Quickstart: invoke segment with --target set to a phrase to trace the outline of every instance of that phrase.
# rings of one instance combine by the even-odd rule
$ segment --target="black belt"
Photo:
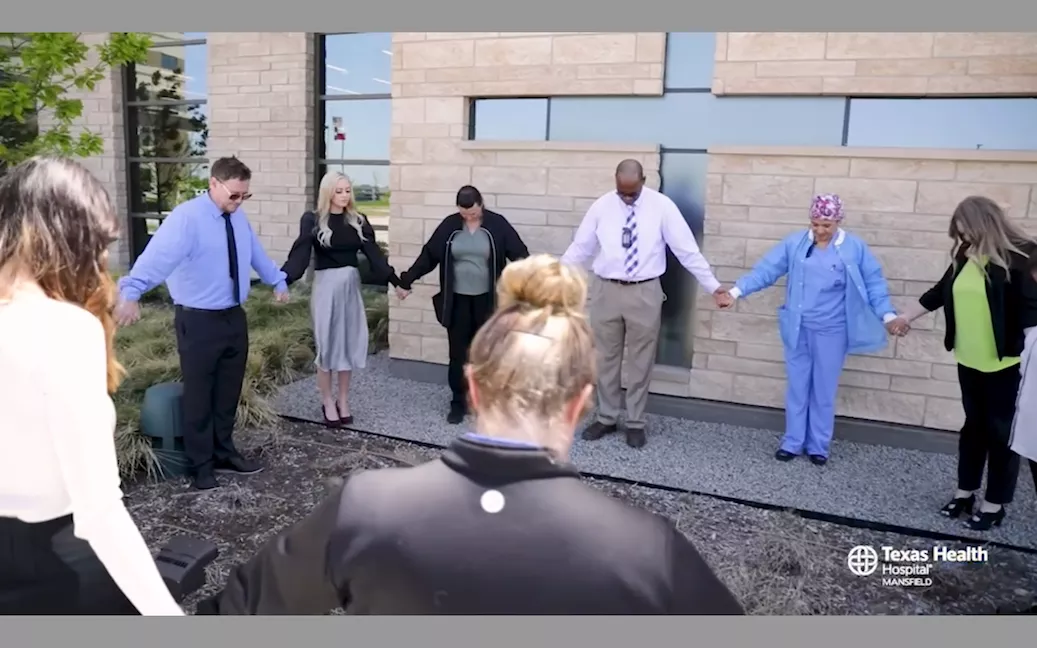
[[[191,306],[176,305],[176,309],[183,311],[189,312],[206,313],[219,315],[232,313],[241,310],[241,306],[234,306],[222,309],[206,309],[190,307]]]
[[[622,280],[602,277],[598,276],[601,280],[621,285],[637,285],[653,281],[659,278],[657,277],[633,281]]]

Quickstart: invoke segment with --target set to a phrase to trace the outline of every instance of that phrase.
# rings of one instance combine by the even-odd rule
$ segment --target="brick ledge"
[[[716,146],[708,149],[708,153],[718,155],[772,156],[793,157],[815,157],[917,159],[1000,162],[1033,163],[1037,162],[1037,151],[985,150],[908,148],[834,147],[766,146]]]
[[[618,152],[651,154],[660,152],[660,146],[652,144],[626,143],[550,141],[463,140],[460,145],[462,150],[522,151],[594,152]]]

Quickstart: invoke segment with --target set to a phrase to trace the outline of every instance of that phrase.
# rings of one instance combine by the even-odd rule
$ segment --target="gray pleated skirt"
[[[318,369],[332,372],[365,369],[369,343],[369,335],[366,312],[361,292],[361,282],[358,270],[352,267],[315,270],[311,298],[311,311],[316,351],[315,364]]]

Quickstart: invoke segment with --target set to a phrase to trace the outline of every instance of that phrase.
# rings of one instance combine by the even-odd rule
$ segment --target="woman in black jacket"
[[[339,607],[354,615],[738,615],[744,611],[685,536],[666,519],[620,501],[583,482],[568,458],[576,427],[587,410],[596,379],[593,338],[585,310],[587,285],[579,271],[541,254],[507,266],[500,279],[499,309],[475,336],[466,373],[475,417],[473,433],[462,436],[438,459],[415,467],[382,469],[354,474],[302,521],[273,538],[252,560],[233,569],[222,592],[200,604],[198,613],[231,615],[324,614]]]
[[[378,245],[374,230],[366,216],[357,210],[350,179],[342,173],[328,172],[320,183],[316,209],[302,215],[299,234],[283,267],[289,285],[303,277],[313,259],[315,269],[310,304],[315,346],[315,361],[325,423],[332,426],[349,425],[354,420],[349,405],[349,393],[353,371],[365,369],[369,346],[369,333],[366,311],[361,290],[362,279],[359,270],[359,254],[363,253],[367,258],[375,280],[398,286],[399,280]],[[333,378],[337,376],[337,395],[333,390]]]
[[[448,423],[459,424],[468,413],[463,368],[472,339],[494,310],[497,281],[507,262],[527,257],[530,253],[521,238],[504,216],[484,208],[482,194],[474,186],[464,186],[458,192],[456,200],[458,211],[444,218],[424,246],[411,268],[401,274],[398,296],[405,300],[413,284],[438,266],[440,290],[432,299],[437,320],[447,329],[449,354],[448,380],[452,393]]]
[[[1025,340],[1024,330],[1037,325],[1037,288],[1030,265],[1037,243],[1009,220],[995,201],[975,195],[962,201],[952,215],[949,233],[954,242],[952,262],[940,280],[922,296],[915,307],[901,316],[907,322],[942,307],[946,321],[945,348],[954,352],[966,420],[959,435],[958,490],[940,513],[951,518],[967,516],[965,524],[975,530],[987,530],[1005,520],[1005,506],[1013,500],[1021,459],[1009,446],[1021,379],[1020,362]],[[987,486],[981,502],[976,500],[986,468]]]

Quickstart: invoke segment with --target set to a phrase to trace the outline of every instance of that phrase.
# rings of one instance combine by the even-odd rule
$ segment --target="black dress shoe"
[[[965,525],[972,530],[979,531],[985,531],[989,530],[994,526],[1000,527],[1006,515],[1004,505],[997,512],[978,512],[965,521]]]
[[[210,490],[218,487],[218,483],[214,476],[211,472],[204,472],[195,475],[192,481],[192,487],[196,490]]]
[[[588,441],[595,441],[600,439],[609,434],[615,433],[619,428],[614,424],[610,425],[596,421],[584,429],[581,435],[581,439]]]
[[[245,475],[260,473],[263,469],[263,466],[257,462],[245,458],[241,456],[237,456],[226,460],[216,462],[215,472],[220,473],[229,473]]]
[[[823,466],[827,463],[828,459],[827,457],[820,455],[810,455],[809,459],[814,465],[819,466]]]
[[[778,461],[787,462],[795,459],[797,455],[782,449],[779,449],[774,456]]]
[[[447,418],[447,422],[452,425],[456,425],[462,423],[466,415],[466,407],[456,404],[452,404]]]
[[[956,498],[952,500],[941,509],[940,513],[945,516],[954,519],[959,518],[963,513],[968,516],[972,515],[976,500],[974,493],[965,498]]]
[[[626,441],[627,445],[633,448],[642,448],[646,443],[646,433],[644,429],[627,429],[625,433]]]

